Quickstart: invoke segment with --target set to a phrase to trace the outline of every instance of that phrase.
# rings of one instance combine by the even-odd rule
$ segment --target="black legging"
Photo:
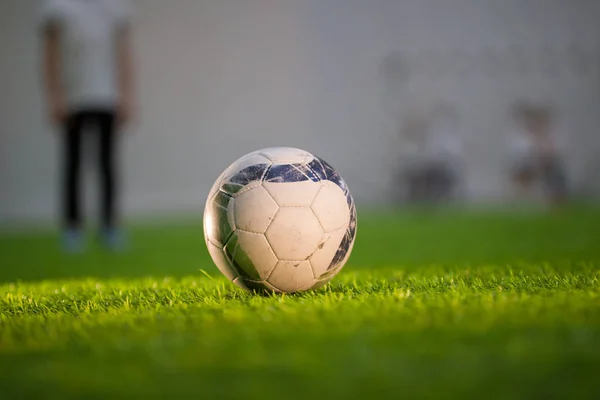
[[[82,224],[80,189],[80,177],[82,153],[82,143],[87,133],[96,133],[98,141],[96,141],[99,160],[100,186],[100,220],[103,228],[112,228],[116,222],[115,207],[116,185],[115,156],[115,115],[112,111],[91,110],[74,113],[67,120],[64,139],[63,212],[64,226],[71,228],[80,228]],[[90,128],[94,128],[95,132],[86,132]]]

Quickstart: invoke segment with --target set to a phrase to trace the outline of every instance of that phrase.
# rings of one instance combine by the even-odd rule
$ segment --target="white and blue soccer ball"
[[[327,162],[304,150],[286,147],[263,149],[247,154],[230,165],[218,178],[209,193],[204,212],[204,235],[209,252],[215,264],[226,277],[245,290],[256,292],[296,292],[318,288],[329,282],[345,265],[352,251],[356,236],[356,210],[354,201],[344,180]]]

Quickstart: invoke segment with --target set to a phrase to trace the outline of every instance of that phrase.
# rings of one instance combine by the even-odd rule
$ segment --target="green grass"
[[[245,294],[224,279],[210,263],[198,221],[133,228],[133,248],[126,254],[112,255],[95,248],[79,256],[63,256],[52,233],[0,235],[0,399],[51,398],[248,398],[363,398],[441,397],[514,399],[547,398],[594,398],[600,391],[600,211],[580,208],[550,215],[543,212],[458,212],[379,214],[359,213],[358,240],[350,262],[328,288],[307,294],[264,297]]]

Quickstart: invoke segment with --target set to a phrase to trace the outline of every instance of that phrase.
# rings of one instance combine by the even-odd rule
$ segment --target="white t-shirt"
[[[451,159],[456,159],[461,158],[463,149],[463,144],[461,135],[457,127],[453,126],[453,124],[447,121],[442,120],[440,121],[434,121],[428,132],[428,148],[427,150],[428,156],[437,161]]]
[[[462,158],[463,148],[463,140],[457,128],[443,121],[435,121],[427,127],[425,131],[421,133],[421,137],[413,139],[405,139],[402,145],[404,150],[402,155],[406,160],[412,159],[427,163],[446,162],[457,161]]]
[[[62,77],[67,103],[70,109],[95,108],[111,108],[115,106],[118,96],[118,79],[116,67],[116,34],[129,23],[132,8],[129,0],[44,0],[41,11],[40,24],[45,27],[53,23],[59,30],[61,38],[62,62]]]
[[[513,160],[518,159],[536,157],[539,153],[539,144],[535,142],[532,136],[521,130],[516,129],[510,132],[508,136],[508,151],[510,156]],[[562,133],[557,130],[552,130],[549,135],[548,142],[554,149],[559,157],[565,154],[566,148],[566,139]]]

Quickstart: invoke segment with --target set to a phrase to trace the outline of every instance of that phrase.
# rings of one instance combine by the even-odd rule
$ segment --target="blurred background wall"
[[[126,133],[123,159],[125,207],[132,213],[179,211],[202,212],[205,195],[220,171],[236,158],[259,147],[281,145],[302,147],[323,157],[341,172],[361,204],[386,204],[393,183],[390,172],[396,152],[393,139],[397,134],[399,113],[413,105],[444,99],[458,110],[466,148],[467,199],[472,202],[500,201],[506,197],[507,183],[501,155],[502,135],[509,125],[508,108],[516,98],[531,98],[554,103],[571,142],[569,170],[577,193],[593,196],[600,195],[600,23],[600,1],[588,0],[140,0],[135,3],[135,30],[140,107],[139,122]],[[0,3],[0,222],[52,219],[57,205],[58,149],[57,132],[48,125],[40,90],[39,43],[36,28],[38,0],[7,0]],[[87,210],[94,211],[91,195]]]

